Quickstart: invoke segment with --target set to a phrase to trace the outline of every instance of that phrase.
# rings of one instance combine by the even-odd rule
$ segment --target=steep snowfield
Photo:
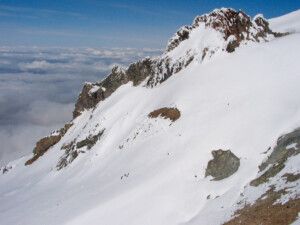
[[[300,23],[299,19],[300,15],[300,10],[297,10],[286,15],[269,20],[270,24],[270,28],[275,30],[279,32],[288,32],[295,33],[295,32],[299,33],[300,31]]]
[[[258,167],[267,155],[261,154],[274,145],[279,136],[300,126],[300,43],[300,33],[293,34],[264,43],[253,43],[239,48],[233,53],[218,52],[210,59],[201,64],[196,61],[155,88],[133,87],[131,82],[122,86],[93,110],[88,110],[74,120],[74,124],[60,142],[30,166],[23,165],[31,156],[26,156],[9,164],[13,168],[0,177],[0,212],[1,224],[28,224],[32,225],[49,224],[100,224],[104,225],[113,224],[149,224],[153,225],[180,224],[221,224],[230,218],[243,187],[257,176]],[[204,177],[207,164],[212,158],[211,151],[216,149],[230,150],[240,158],[240,168],[235,174],[221,181],[210,181],[211,177]],[[84,139],[90,134],[95,134],[105,128],[104,135],[91,150],[81,154],[67,167],[57,171],[56,165],[64,153],[61,149],[62,145],[70,143],[75,137],[79,141]],[[176,106],[181,112],[181,116],[175,123],[161,118],[154,119],[146,117],[149,113],[159,108]],[[293,17],[296,22],[300,20],[299,10],[292,14],[271,20],[272,29],[299,30],[299,23],[290,23],[288,18]],[[299,157],[296,157],[293,166],[299,165]]]

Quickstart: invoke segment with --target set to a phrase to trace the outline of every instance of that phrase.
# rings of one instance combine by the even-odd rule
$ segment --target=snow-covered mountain
[[[166,50],[161,57],[141,59],[125,68],[116,66],[106,78],[98,83],[85,83],[76,103],[72,121],[38,142],[32,154],[16,160],[1,168],[0,183],[0,212],[1,224],[115,224],[149,224],[153,225],[180,224],[216,225],[223,224],[290,224],[298,219],[300,208],[300,99],[300,34],[300,11],[267,21],[261,14],[252,19],[243,12],[222,8],[201,16],[196,17],[192,25],[181,27],[169,41]]]

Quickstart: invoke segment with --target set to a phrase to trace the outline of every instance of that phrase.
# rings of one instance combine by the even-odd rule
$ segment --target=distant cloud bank
[[[152,57],[162,54],[162,49],[144,49],[122,48],[101,49],[83,48],[52,48],[30,47],[0,47],[0,142],[2,145],[0,151],[0,167],[9,161],[31,152],[37,140],[43,136],[48,135],[53,129],[58,128],[71,119],[75,102],[84,82],[94,82],[102,80],[110,71],[115,64],[126,67],[131,63],[141,58],[148,56]]]

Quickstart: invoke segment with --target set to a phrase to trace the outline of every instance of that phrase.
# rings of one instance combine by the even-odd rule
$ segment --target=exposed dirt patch
[[[148,113],[148,117],[152,118],[156,118],[160,116],[164,118],[168,118],[169,119],[173,122],[175,122],[181,115],[180,111],[176,108],[166,108],[166,107],[154,111],[149,114]]]
[[[277,204],[273,205],[275,201],[281,197],[281,195],[287,193],[284,189],[277,192],[274,191],[274,187],[273,187],[262,196],[251,206],[247,205],[242,209],[239,210],[234,214],[238,216],[223,224],[226,225],[235,225],[239,224],[256,225],[288,225],[295,221],[298,217],[298,213],[300,210],[300,200],[298,195],[297,197],[298,199],[291,200],[284,204]]]

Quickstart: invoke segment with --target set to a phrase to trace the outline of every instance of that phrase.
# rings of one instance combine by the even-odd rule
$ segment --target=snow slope
[[[122,86],[93,110],[87,110],[73,121],[73,125],[62,139],[50,150],[30,166],[23,165],[32,156],[26,156],[10,163],[7,167],[13,167],[8,172],[0,176],[0,212],[1,224],[73,224],[115,224],[149,224],[153,225],[180,224],[221,224],[230,218],[244,186],[257,176],[258,167],[267,155],[261,154],[275,144],[279,136],[300,126],[300,43],[300,34],[296,33],[264,43],[254,43],[243,46],[233,53],[217,52],[214,57],[201,63],[195,61],[160,85],[153,88],[133,87],[131,82]],[[207,164],[212,158],[211,150],[229,149],[240,158],[241,166],[235,174],[221,181],[210,181],[211,177],[204,177]],[[59,159],[64,153],[60,148],[75,139],[79,141],[84,139],[90,134],[95,134],[105,128],[104,135],[91,150],[79,155],[70,165],[58,171],[56,167]],[[147,118],[148,113],[160,108],[175,106],[181,111],[181,117],[175,122],[161,118]],[[289,23],[290,16],[300,21],[299,10],[292,14],[271,20],[272,29],[299,30],[299,23]],[[300,158],[293,165],[298,167]]]
[[[300,10],[297,10],[286,15],[269,20],[271,29],[273,29],[279,32],[284,32],[299,33],[300,31],[300,23],[299,19],[300,15]]]

